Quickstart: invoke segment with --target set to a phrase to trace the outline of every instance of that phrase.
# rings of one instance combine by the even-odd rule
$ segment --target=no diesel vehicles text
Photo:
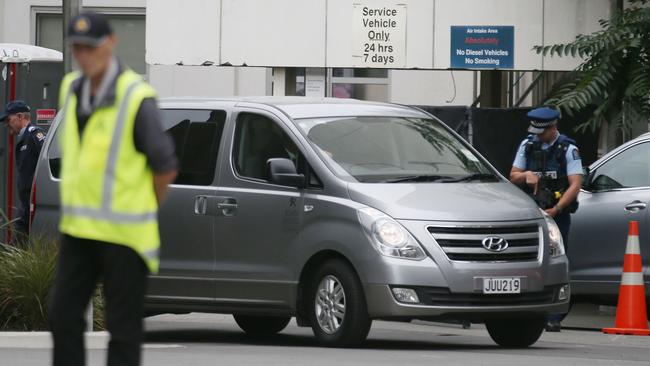
[[[389,8],[385,7],[381,8],[374,8],[364,7],[362,10],[363,17],[379,17],[372,19],[363,19],[363,26],[370,29],[367,35],[368,39],[372,41],[384,42],[385,43],[391,41],[391,34],[390,29],[397,28],[397,22],[394,18],[398,15],[398,9]],[[395,50],[392,45],[387,45],[377,44],[373,42],[364,44],[364,62],[370,61],[386,64],[395,62],[394,56],[390,55],[387,56],[375,54],[377,53],[391,53]],[[374,54],[370,55],[371,51]]]

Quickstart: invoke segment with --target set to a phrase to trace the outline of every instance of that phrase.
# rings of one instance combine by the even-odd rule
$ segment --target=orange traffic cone
[[[648,325],[642,263],[640,249],[638,223],[637,221],[631,221],[629,225],[629,233],[624,262],[623,271],[619,295],[616,319],[616,323],[614,328],[603,328],[603,332],[609,334],[638,335],[650,335],[650,331]]]

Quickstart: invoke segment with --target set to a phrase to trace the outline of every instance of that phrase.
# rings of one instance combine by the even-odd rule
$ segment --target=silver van
[[[290,98],[197,99],[164,99],[160,101],[164,126],[175,141],[181,170],[159,215],[162,240],[160,273],[151,276],[147,302],[148,313],[212,312],[233,314],[241,329],[252,334],[267,335],[280,332],[294,316],[299,326],[310,326],[320,343],[327,346],[351,346],[366,339],[373,319],[408,321],[415,319],[485,323],[492,338],[503,347],[526,347],[536,342],[543,331],[547,314],[567,312],[570,299],[568,264],[558,227],[535,206],[534,202],[502,176],[466,142],[436,118],[420,110],[403,106],[350,100]],[[35,185],[33,232],[55,233],[59,207],[58,196],[60,156],[56,123],[39,161]]]

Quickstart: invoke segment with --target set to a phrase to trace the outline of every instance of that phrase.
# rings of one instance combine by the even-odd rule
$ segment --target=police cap
[[[0,116],[0,122],[6,120],[9,115],[19,113],[25,113],[30,112],[30,108],[24,101],[20,100],[15,100],[8,103],[5,108],[4,112]]]
[[[560,112],[553,108],[545,107],[542,107],[531,110],[527,115],[530,121],[530,126],[527,132],[534,134],[540,134],[544,132],[544,130],[552,126],[557,123],[557,121],[560,116]]]
[[[109,36],[113,34],[113,30],[105,16],[94,12],[83,12],[72,19],[68,25],[66,34],[68,43],[75,44],[81,44],[96,47],[105,41]]]

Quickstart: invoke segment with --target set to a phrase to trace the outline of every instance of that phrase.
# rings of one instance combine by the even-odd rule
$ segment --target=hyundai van
[[[160,272],[151,276],[146,303],[149,314],[200,312],[231,313],[239,326],[250,334],[269,335],[282,331],[294,316],[299,326],[311,327],[319,342],[326,346],[352,346],[365,340],[374,319],[408,321],[416,319],[484,323],[494,342],[507,347],[526,347],[535,343],[543,332],[547,315],[567,312],[570,299],[568,263],[558,226],[534,202],[495,170],[481,155],[445,124],[424,111],[406,106],[352,100],[262,97],[234,99],[161,99],[160,104],[164,127],[173,138],[180,163],[180,172],[159,212],[161,239]],[[59,215],[60,127],[57,119],[42,152],[35,181],[33,232],[55,234]]]

